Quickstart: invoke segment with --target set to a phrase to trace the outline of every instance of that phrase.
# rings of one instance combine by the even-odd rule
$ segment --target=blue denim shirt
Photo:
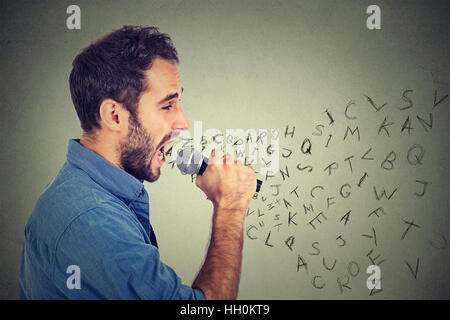
[[[69,140],[67,159],[57,176],[46,188],[38,200],[26,226],[19,280],[21,299],[205,299],[201,290],[184,285],[173,269],[161,262],[154,234],[149,219],[149,198],[142,182],[114,165],[93,151],[82,146],[78,140]],[[78,287],[73,285],[77,276],[80,281]],[[76,273],[71,266],[76,266],[80,272]]]

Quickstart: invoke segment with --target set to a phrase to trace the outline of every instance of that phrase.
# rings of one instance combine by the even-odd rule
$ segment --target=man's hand
[[[207,168],[203,174],[196,177],[196,184],[207,196],[213,203],[215,208],[219,208],[227,210],[233,210],[246,211],[250,201],[256,189],[256,176],[252,167],[243,165],[240,161],[234,161],[230,155],[225,155],[219,150],[216,149],[211,152]]]

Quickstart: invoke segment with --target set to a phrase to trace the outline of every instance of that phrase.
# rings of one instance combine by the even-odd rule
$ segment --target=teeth
[[[158,156],[159,160],[163,160],[163,154],[160,150],[158,153]]]

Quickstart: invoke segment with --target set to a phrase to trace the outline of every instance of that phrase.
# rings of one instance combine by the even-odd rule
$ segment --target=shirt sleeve
[[[132,214],[119,205],[109,204],[108,206],[92,209],[80,215],[70,223],[57,242],[53,267],[53,277],[58,288],[65,297],[71,299],[158,299],[171,300],[180,299],[184,300],[205,299],[203,292],[199,289],[184,285],[173,269],[161,262],[158,248],[146,242],[138,221]],[[70,284],[76,275],[69,272],[75,268],[69,266],[76,266],[79,271],[79,288]]]

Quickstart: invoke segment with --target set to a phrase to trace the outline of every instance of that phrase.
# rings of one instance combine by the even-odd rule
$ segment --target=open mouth
[[[157,154],[157,158],[162,165],[165,161],[165,146],[170,143],[174,142],[178,139],[180,132],[177,130],[171,133],[167,140],[159,150]]]
[[[162,163],[165,162],[165,155],[164,150],[165,146],[162,146],[159,150],[157,154],[157,156],[158,160]]]

